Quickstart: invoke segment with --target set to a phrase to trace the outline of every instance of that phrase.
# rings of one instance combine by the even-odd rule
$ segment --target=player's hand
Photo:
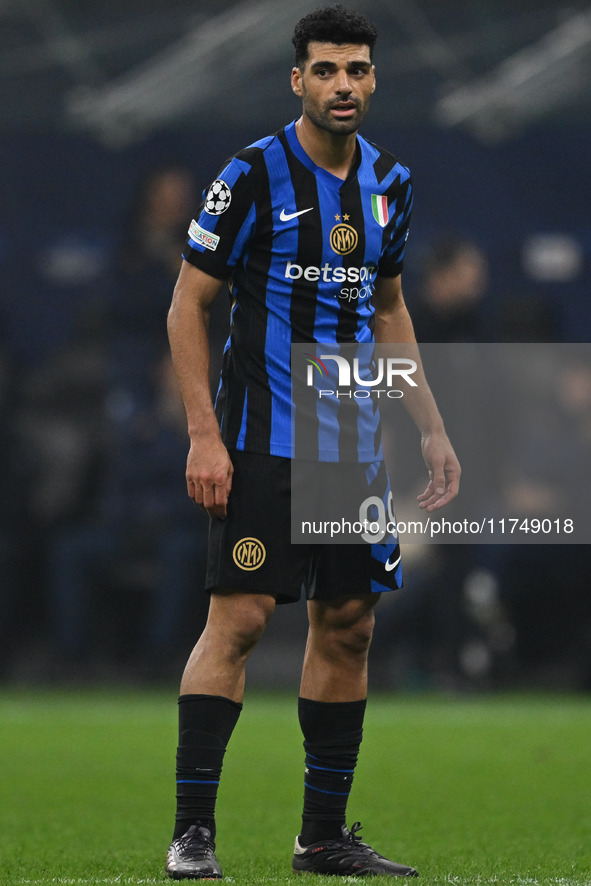
[[[233,466],[227,450],[218,435],[213,435],[192,440],[187,460],[186,478],[188,495],[197,504],[204,508],[211,517],[225,518],[227,513],[227,505],[232,483]]]
[[[449,440],[444,432],[422,435],[421,446],[424,460],[429,472],[429,483],[424,492],[416,498],[421,509],[431,512],[444,506],[457,496],[459,490],[461,467]]]

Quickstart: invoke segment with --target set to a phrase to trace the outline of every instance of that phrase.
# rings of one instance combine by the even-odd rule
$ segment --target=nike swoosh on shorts
[[[399,563],[401,559],[401,554],[394,563],[390,563],[388,559],[384,565],[385,570],[389,572],[396,568],[396,567]]]

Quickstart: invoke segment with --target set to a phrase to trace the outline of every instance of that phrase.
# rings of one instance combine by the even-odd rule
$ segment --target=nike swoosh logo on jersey
[[[401,554],[394,563],[390,563],[388,559],[385,564],[385,570],[389,572],[396,568],[396,567],[399,563],[401,559]]]
[[[315,207],[310,207],[310,208],[299,211],[292,213],[286,213],[285,207],[281,212],[280,217],[280,221],[286,222],[291,220],[312,210]]]

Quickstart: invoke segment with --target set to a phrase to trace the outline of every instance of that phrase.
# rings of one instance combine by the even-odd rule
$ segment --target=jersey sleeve
[[[395,218],[390,238],[385,247],[378,265],[378,275],[392,277],[397,276],[402,272],[404,253],[408,236],[413,203],[412,183],[409,175],[402,186],[400,195],[396,202],[403,207]]]
[[[234,156],[217,178],[203,194],[203,201],[197,218],[192,220],[188,233],[188,238],[182,254],[184,259],[206,273],[218,279],[227,279],[243,253],[248,242],[253,236],[256,218],[252,169],[249,163]]]

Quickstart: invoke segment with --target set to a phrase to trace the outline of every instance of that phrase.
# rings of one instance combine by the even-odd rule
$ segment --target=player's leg
[[[306,753],[306,771],[301,843],[307,845],[323,840],[340,838],[345,824],[346,808],[360,746],[367,693],[367,662],[374,622],[374,608],[379,598],[379,593],[368,596],[330,600],[312,600],[308,602],[309,628],[300,689],[299,714]]]
[[[241,710],[247,659],[275,608],[276,600],[299,599],[303,566],[295,562],[290,539],[289,483],[290,464],[288,459],[262,456],[253,453],[235,452],[231,454],[234,467],[233,484],[226,520],[213,520],[210,529],[206,587],[212,594],[206,626],[188,661],[182,680],[179,704],[179,747],[177,757],[177,815],[173,842],[167,860],[167,872],[174,878],[219,878],[222,872],[214,854],[215,826],[214,810],[224,752]]]
[[[360,597],[345,597],[327,601],[315,599],[308,600],[309,628],[301,680],[300,693],[302,697],[322,702],[356,702],[367,697],[367,669],[368,655],[375,620],[374,609],[381,595],[377,593]]]
[[[246,661],[262,634],[267,623],[275,608],[275,598],[269,594],[244,593],[237,591],[215,591],[211,596],[207,622],[202,634],[188,659],[181,681],[180,694],[198,694],[222,696],[240,704],[243,698]]]
[[[356,836],[359,823],[348,830],[344,821],[362,736],[366,702],[368,655],[374,627],[374,610],[381,593],[401,587],[398,544],[393,538],[390,543],[338,546],[326,546],[318,560],[309,603],[309,631],[300,692],[299,713],[306,754],[306,770],[301,835],[296,839],[293,863],[294,871],[325,874],[356,875],[381,874],[393,876],[418,876],[413,868],[393,862],[380,855]],[[352,589],[348,596],[341,595],[343,587]]]
[[[176,762],[177,807],[173,840],[167,856],[166,872],[176,879],[220,878],[223,874],[215,856],[215,809],[218,789],[226,748],[241,711],[247,659],[261,635],[275,607],[275,599],[269,595],[226,591],[212,593],[206,627],[190,656],[182,678],[179,702],[179,739]]]

